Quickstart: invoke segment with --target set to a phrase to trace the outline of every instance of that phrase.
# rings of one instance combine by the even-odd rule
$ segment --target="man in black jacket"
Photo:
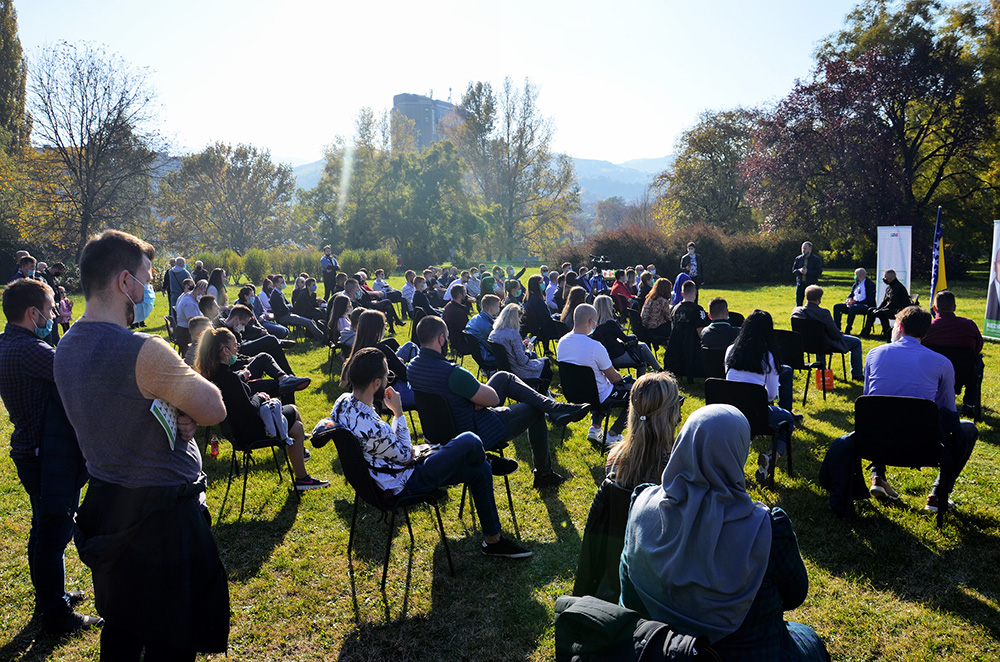
[[[894,270],[885,270],[883,281],[887,286],[883,300],[879,306],[867,314],[864,328],[860,334],[867,337],[872,331],[876,318],[880,321],[882,328],[881,340],[888,342],[891,337],[890,320],[894,318],[899,311],[911,305],[910,297],[906,288],[897,278]]]
[[[802,307],[806,287],[817,284],[819,277],[822,273],[822,260],[817,254],[813,253],[813,244],[806,240],[801,247],[802,253],[794,259],[792,272],[796,279],[796,307]]]

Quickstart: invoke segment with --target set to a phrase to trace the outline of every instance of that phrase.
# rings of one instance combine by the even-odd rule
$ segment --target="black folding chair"
[[[425,391],[414,390],[416,405],[424,437],[428,443],[445,445],[459,434],[453,418],[449,404],[443,396]],[[516,536],[520,538],[508,475],[503,475],[512,521]],[[467,491],[467,485],[463,485],[458,517],[462,518]],[[502,443],[488,450],[498,453],[503,458],[507,442]]]
[[[363,500],[380,511],[382,522],[388,517],[389,527],[386,546],[381,587],[384,592],[397,510],[403,511],[411,541],[411,550],[415,543],[409,516],[409,508],[420,503],[433,506],[441,539],[448,562],[450,574],[454,576],[454,569],[441,517],[438,503],[445,497],[445,493],[437,489],[433,492],[403,496],[387,496],[383,490],[379,489],[371,475],[371,468],[364,458],[359,440],[348,430],[340,428],[333,432],[333,438],[347,483],[355,490],[355,495],[347,553],[351,557],[359,500]]]
[[[472,357],[478,368],[480,375],[488,377],[498,370],[497,361],[490,362],[485,359],[482,351],[483,349],[482,343],[474,335],[467,331],[462,331],[466,338],[466,343],[469,353]]]
[[[282,480],[282,468],[278,456],[279,448],[290,477],[292,491],[300,498],[300,494],[295,488],[295,476],[286,449],[287,444],[283,439],[273,438],[267,438],[255,440],[238,440],[227,417],[220,425],[221,434],[231,443],[233,450],[225,495],[218,514],[216,521],[220,520],[227,500],[233,478],[239,469],[239,454],[243,453],[243,483],[239,519],[241,519],[244,511],[249,465],[253,462],[252,451],[267,448],[271,449],[279,484]]]
[[[176,322],[174,317],[170,315],[167,315],[163,317],[169,341],[176,346],[178,345],[176,337]]]
[[[978,367],[977,354],[970,347],[939,345],[924,345],[928,348],[944,356],[950,360],[954,368],[955,374],[955,391],[957,396],[964,386],[967,394],[970,387],[974,390],[975,395],[974,412],[974,418],[977,423],[981,420],[982,412],[982,387],[983,375],[978,374]]]
[[[824,366],[823,361],[806,362],[802,337],[797,331],[775,330],[774,332],[779,356],[777,357],[779,365],[787,365],[794,370],[807,370],[803,400],[803,406],[805,405],[813,369],[821,370]],[[823,398],[826,399],[826,379],[822,383]]]
[[[844,382],[848,379],[846,368],[846,358],[847,351],[840,351],[830,346],[826,338],[826,330],[824,324],[818,320],[792,317],[791,322],[792,330],[801,335],[804,352],[808,355],[816,355],[817,361],[822,362],[825,368],[826,363],[823,357],[829,355],[840,354],[842,359],[842,366],[844,374]]]
[[[501,344],[489,340],[488,344],[491,352],[495,358],[498,371],[513,372],[505,347]],[[540,393],[547,394],[548,388],[548,384],[543,382],[541,378],[521,378],[524,382]]]
[[[792,461],[792,443],[790,430],[787,422],[782,422],[777,429],[772,429],[769,418],[769,404],[764,385],[710,378],[705,381],[705,404],[729,404],[740,410],[750,423],[751,436],[772,436],[768,476],[768,486],[774,488],[774,473],[778,440],[783,434],[786,439],[788,470],[789,477],[793,476]]]
[[[608,451],[606,441],[612,412],[616,409],[620,410],[628,406],[628,398],[620,399],[613,395],[602,403],[600,399],[595,375],[592,368],[571,363],[558,361],[561,389],[567,401],[574,404],[591,404],[591,412],[596,412],[604,416],[604,431],[601,450],[602,455]],[[566,427],[563,427],[560,443],[565,435]]]
[[[423,308],[415,307],[412,313],[412,324],[410,340],[416,344],[419,345],[416,332],[418,323],[423,317],[427,315],[426,311]]]
[[[641,318],[641,311],[632,308],[627,310],[630,323],[631,331],[636,337],[638,341],[646,343],[654,352],[663,347],[664,343],[650,334],[649,330],[643,326]]]
[[[707,349],[701,346],[701,354],[706,378],[710,378],[725,379],[726,374],[725,361],[725,356],[726,350],[718,349]]]
[[[744,315],[734,311],[729,311],[729,315],[728,320],[729,324],[735,328],[741,328],[745,320]]]
[[[627,310],[629,310],[628,299],[625,295],[619,294],[614,294],[612,295],[615,305],[615,309],[619,322],[623,324],[623,325],[628,322]]]
[[[915,468],[930,467],[939,467],[945,479],[949,473],[953,479],[957,476],[954,460],[943,442],[939,410],[934,401],[910,397],[865,395],[855,400],[855,428],[856,446],[859,457],[881,465]],[[937,527],[941,527],[948,505],[948,494],[938,493]]]

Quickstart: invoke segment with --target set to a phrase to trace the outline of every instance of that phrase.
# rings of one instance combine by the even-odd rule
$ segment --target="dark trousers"
[[[255,356],[249,362],[246,367],[250,374],[250,379],[260,379],[264,374],[273,379],[277,380],[288,374],[279,367],[274,358],[267,354],[262,353]]]
[[[619,382],[614,388],[612,392],[601,404],[610,408],[622,406],[621,412],[616,419],[611,425],[609,429],[610,434],[618,435],[622,433],[627,423],[629,410],[629,401],[631,384],[626,384]],[[592,422],[592,426],[597,428],[601,427],[604,419],[604,415],[594,410],[591,415]]]
[[[102,627],[100,657],[101,662],[114,662],[139,661],[143,652],[145,662],[193,662],[196,658],[196,651],[184,651],[163,645],[148,645],[140,638],[133,635],[127,627],[117,627],[113,624],[106,624]]]
[[[72,538],[74,523],[74,514],[79,503],[80,488],[52,489],[61,487],[48,485],[54,476],[59,476],[65,482],[64,476],[72,469],[66,465],[69,460],[54,453],[42,453],[40,458],[14,460],[19,479],[28,495],[32,511],[28,543],[28,561],[30,577],[34,588],[36,604],[43,615],[56,617],[69,611],[69,604],[65,589],[64,550]]]
[[[516,402],[510,406],[500,406],[492,408],[506,425],[508,432],[507,440],[511,440],[526,431],[532,451],[534,468],[542,474],[551,470],[551,460],[548,439],[548,432],[544,414],[553,410],[558,403],[552,399],[537,392],[512,373],[501,371],[496,373],[487,381],[487,385],[496,390],[501,402],[508,398]]]
[[[248,356],[254,356],[260,354],[270,355],[285,374],[294,374],[288,363],[284,352],[277,338],[269,335],[253,340],[245,341],[240,345],[240,352]]]
[[[804,299],[805,289],[810,285],[816,284],[816,282],[807,282],[801,281],[797,284],[796,291],[796,306],[799,307],[803,305]]]
[[[337,270],[335,269],[332,271],[323,273],[324,293],[324,299],[330,302],[330,299],[336,287],[336,280]]]
[[[860,314],[864,317],[869,310],[868,305],[861,303],[856,303],[849,306],[845,303],[838,303],[833,306],[833,314],[837,328],[840,329],[842,316],[847,313],[847,321],[844,333],[850,334],[856,316]]]

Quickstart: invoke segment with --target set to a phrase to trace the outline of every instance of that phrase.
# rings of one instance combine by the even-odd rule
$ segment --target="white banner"
[[[876,305],[880,304],[884,297],[886,286],[882,281],[882,277],[885,271],[890,269],[895,271],[897,279],[904,284],[907,290],[912,296],[911,285],[911,256],[912,226],[878,226],[877,273],[874,278],[877,285]]]
[[[992,247],[989,257],[989,270],[988,295],[984,327],[984,335],[989,337],[1000,338],[1000,220],[994,220],[994,233]]]

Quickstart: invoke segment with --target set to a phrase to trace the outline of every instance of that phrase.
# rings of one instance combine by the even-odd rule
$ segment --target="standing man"
[[[79,503],[80,490],[88,477],[72,427],[67,420],[56,390],[53,375],[54,348],[42,340],[53,325],[54,294],[47,284],[31,279],[19,279],[7,287],[3,294],[3,311],[8,321],[0,339],[0,394],[13,426],[10,455],[16,467],[19,480],[28,495],[32,511],[28,545],[28,565],[35,596],[36,612],[41,614],[43,627],[49,634],[62,635],[101,625],[102,619],[77,613],[72,608],[85,597],[81,591],[66,592],[65,587],[64,551],[72,537],[74,516]]]
[[[336,257],[332,255],[331,246],[326,244],[323,248],[323,255],[320,260],[321,271],[324,285],[324,299],[329,301],[335,290],[337,273],[340,265]]]
[[[862,337],[871,334],[876,318],[880,323],[882,328],[881,339],[886,342],[890,341],[891,329],[890,320],[894,318],[898,312],[911,305],[910,296],[906,288],[897,278],[894,270],[889,269],[884,272],[883,281],[887,286],[883,300],[879,306],[867,314],[865,325],[861,333]]]
[[[83,250],[79,265],[87,312],[64,335],[54,361],[54,378],[92,479],[77,518],[76,540],[81,559],[92,569],[97,610],[106,621],[101,637],[101,659],[138,660],[145,649],[145,659],[194,660],[197,652],[224,652],[227,648],[229,625],[228,580],[212,535],[204,497],[207,480],[202,470],[201,453],[193,439],[197,426],[218,424],[227,416],[219,389],[189,368],[161,337],[128,330],[129,326],[147,317],[156,300],[151,278],[152,246],[129,234],[110,229],[91,238]],[[177,413],[176,437],[172,440],[151,407],[158,402]]]
[[[59,286],[56,279],[62,276],[65,271],[65,266],[63,262],[57,262],[50,266],[40,263],[38,265],[38,276],[47,283],[53,292],[55,305],[57,310],[63,297],[59,291]],[[58,342],[59,336],[58,325],[53,325],[52,331],[46,342],[55,347]]]
[[[845,303],[834,304],[833,312],[837,329],[841,329],[841,321],[843,314],[847,312],[847,325],[844,334],[850,334],[856,315],[861,314],[865,316],[869,310],[875,308],[876,289],[875,284],[866,277],[866,270],[862,268],[857,268],[854,277],[855,282]]]
[[[34,279],[35,275],[36,259],[28,254],[26,254],[18,259],[18,268],[9,282],[12,282],[18,279]]]
[[[196,283],[202,280],[208,280],[210,276],[209,272],[204,266],[203,262],[199,260],[195,262],[195,267],[192,273],[192,278]]]
[[[822,260],[818,255],[813,253],[813,244],[806,240],[801,247],[802,253],[794,259],[792,272],[796,279],[796,307],[802,307],[806,287],[817,284],[822,271]]]
[[[703,275],[704,271],[702,258],[696,252],[696,245],[692,242],[687,243],[687,252],[681,257],[680,264],[681,272],[686,274],[700,287],[704,281]]]
[[[183,284],[186,279],[193,279],[191,274],[186,268],[186,261],[184,257],[178,256],[174,258],[174,266],[168,270],[169,294],[169,314],[176,318],[176,304],[178,299],[184,292]]]

